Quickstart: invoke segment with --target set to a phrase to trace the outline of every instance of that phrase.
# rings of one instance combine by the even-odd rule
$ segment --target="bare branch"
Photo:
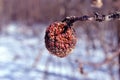
[[[106,15],[100,14],[96,12],[95,11],[94,16],[89,16],[85,15],[80,17],[73,16],[67,17],[61,22],[65,22],[69,25],[72,25],[74,22],[79,21],[96,21],[100,22],[105,21],[116,20],[120,20],[120,12],[115,12],[108,15]]]
[[[113,55],[109,56],[106,57],[106,59],[103,62],[100,63],[84,62],[82,60],[79,59],[79,60],[76,61],[79,63],[80,70],[81,69],[81,64],[83,66],[83,65],[90,65],[90,66],[94,66],[95,67],[95,69],[99,69],[100,67],[103,66],[104,64],[108,64],[113,61],[115,58],[118,57],[119,54],[120,54],[120,49],[113,53]],[[84,70],[81,70],[84,71]],[[83,68],[82,68],[83,69]]]

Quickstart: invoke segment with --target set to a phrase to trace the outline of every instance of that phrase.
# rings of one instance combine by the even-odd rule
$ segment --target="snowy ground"
[[[44,45],[44,35],[46,27],[46,25],[35,25],[34,30],[35,28],[35,32],[34,33],[31,31],[31,27],[28,29],[24,28],[24,25],[17,25],[12,23],[8,25],[5,25],[8,27],[3,28],[3,29],[0,35],[0,80],[91,80],[112,80],[112,79],[111,75],[107,66],[104,66],[97,70],[94,69],[94,67],[86,65],[84,66],[84,70],[88,72],[88,73],[89,74],[85,75],[80,74],[78,67],[78,65],[75,61],[75,60],[80,58],[81,60],[86,61],[90,61],[96,63],[102,62],[105,58],[103,53],[102,50],[91,50],[91,54],[89,56],[85,54],[85,44],[84,37],[81,41],[81,39],[78,39],[78,43],[77,43],[76,47],[72,53],[72,54],[65,58],[58,58],[54,56],[49,54]],[[32,67],[35,62],[35,58],[40,55],[41,55],[39,58],[39,62],[37,63],[35,67]],[[118,67],[116,67],[112,69],[115,71],[112,74],[113,76],[114,74],[117,78],[117,73]],[[37,34],[37,36],[35,35],[34,34]],[[117,79],[118,78],[114,79],[117,80]]]

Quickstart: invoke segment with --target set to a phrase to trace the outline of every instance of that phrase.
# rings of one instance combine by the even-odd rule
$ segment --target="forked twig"
[[[108,56],[107,56],[105,60],[103,62],[99,63],[86,62],[80,61],[82,60],[77,60],[77,61],[79,65],[80,71],[82,68],[82,72],[87,73],[85,72],[84,72],[83,65],[87,65],[94,66],[95,70],[96,69],[102,68],[100,67],[108,63],[109,64],[114,61],[114,60],[120,53],[120,49],[119,49],[112,54],[114,55]],[[82,66],[81,67],[81,65],[82,65]],[[81,74],[81,71],[80,72]]]

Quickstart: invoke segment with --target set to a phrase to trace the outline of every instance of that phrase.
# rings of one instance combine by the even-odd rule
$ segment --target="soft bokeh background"
[[[45,31],[51,22],[63,20],[66,16],[76,16],[89,15],[93,15],[93,12],[98,12],[102,14],[108,14],[120,10],[120,0],[103,0],[103,5],[101,8],[91,7],[92,3],[92,1],[96,1],[94,0],[0,0],[0,80],[119,80],[119,66],[120,60],[118,59],[118,55],[117,51],[120,41],[120,21],[98,22],[89,22],[91,21],[85,22],[78,22],[74,24],[74,27],[76,31],[78,39],[77,45],[76,46],[72,53],[68,56],[64,58],[59,58],[50,54],[49,53],[45,47],[44,40]]]

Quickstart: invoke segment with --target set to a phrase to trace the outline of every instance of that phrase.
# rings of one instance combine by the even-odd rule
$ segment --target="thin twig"
[[[104,65],[104,64],[112,62],[120,53],[120,48],[119,50],[113,53],[113,55],[109,56],[107,56],[105,60],[103,62],[99,63],[86,62],[81,61],[80,59],[76,61],[80,64],[79,65],[83,64],[81,65],[88,65],[93,66],[97,69]]]
[[[73,16],[67,17],[63,20],[62,21],[62,22],[66,22],[68,25],[72,25],[74,22],[79,21],[96,21],[100,22],[105,21],[116,20],[120,20],[120,12],[115,12],[108,15],[106,15],[100,14],[96,12],[95,11],[94,16],[89,16],[85,15],[80,17]]]
[[[42,51],[40,52],[39,52],[35,59],[35,60],[32,65],[32,68],[35,68],[37,65],[42,55]]]

